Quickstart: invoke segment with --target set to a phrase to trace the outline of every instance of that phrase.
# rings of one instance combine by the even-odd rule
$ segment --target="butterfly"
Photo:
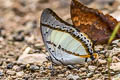
[[[95,44],[103,44],[108,43],[109,37],[110,39],[111,34],[113,31],[115,27],[118,23],[118,21],[114,18],[108,14],[104,15],[101,11],[97,10],[98,9],[89,8],[81,3],[77,0],[72,0],[71,4],[71,8],[70,10],[71,14],[71,18],[74,26],[75,27],[81,31],[81,32],[86,33],[93,42]],[[120,30],[117,34],[116,39],[120,38]]]
[[[81,32],[70,24],[69,24],[64,21],[59,17],[56,15],[57,14],[50,9],[48,8],[44,10],[43,10],[40,21],[40,29],[43,41],[47,50],[49,53],[50,60],[54,63],[59,65],[63,64],[64,65],[68,65],[79,64],[96,59],[97,57],[97,53],[94,53],[93,46],[93,44],[89,37],[84,33]]]

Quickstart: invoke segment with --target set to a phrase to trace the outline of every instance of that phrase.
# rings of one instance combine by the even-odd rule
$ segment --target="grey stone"
[[[6,73],[13,76],[14,74],[15,76],[16,72],[11,70],[8,70]]]
[[[68,80],[72,79],[75,80],[79,79],[81,78],[77,75],[69,74],[67,77]]]
[[[30,70],[34,71],[35,70],[39,70],[40,68],[39,67],[35,65],[31,65],[30,68]]]

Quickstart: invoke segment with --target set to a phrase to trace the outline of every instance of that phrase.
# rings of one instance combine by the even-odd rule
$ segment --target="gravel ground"
[[[91,62],[79,65],[74,65],[77,67],[72,69],[72,68],[65,66],[54,66],[55,70],[54,71],[54,75],[52,75],[52,72],[50,67],[51,63],[51,62],[47,61],[45,57],[48,53],[46,51],[40,35],[40,27],[39,23],[40,21],[40,17],[42,10],[46,8],[50,8],[54,10],[62,19],[71,23],[70,18],[70,14],[68,13],[70,10],[69,5],[70,7],[70,1],[72,0],[0,0],[0,80],[108,80],[109,72],[110,72],[112,80],[120,80],[120,51],[120,40],[118,40],[114,41],[112,45],[109,46],[105,45],[99,45],[95,46],[95,50],[102,54],[99,55],[99,59],[93,62]],[[120,18],[120,14],[119,16],[120,10],[120,5],[119,7],[120,1],[116,0],[115,5],[109,5],[110,3],[105,0],[104,9],[103,8],[103,6],[101,6],[103,0],[96,0],[98,1],[93,0],[86,2],[88,0],[82,1],[87,4],[88,4],[88,6],[100,9],[105,13],[110,13],[119,20]],[[110,64],[110,71],[109,70],[107,58],[108,54],[109,56],[110,54],[112,61]],[[112,0],[107,0],[110,1],[114,1]]]

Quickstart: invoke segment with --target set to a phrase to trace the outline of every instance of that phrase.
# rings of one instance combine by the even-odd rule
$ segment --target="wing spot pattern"
[[[78,31],[76,30],[71,27],[66,26],[66,28],[64,30],[63,26],[61,26],[57,25],[56,27],[52,27],[49,25],[47,26],[50,28],[56,29],[60,30],[65,31],[71,34],[72,36],[73,34],[76,38],[79,34],[79,37],[78,37],[86,46],[88,48],[88,52],[89,50],[91,54],[92,54],[93,51],[91,51],[89,49],[93,48],[88,46],[90,45],[89,44],[92,42],[87,43],[87,40],[86,35],[85,37],[83,33],[76,32]],[[72,30],[73,30],[73,32],[69,31]],[[46,26],[48,25],[46,24],[45,24]],[[92,45],[91,44],[91,46],[92,46]],[[65,27],[65,26],[64,26],[64,27]]]
[[[88,43],[86,38],[88,37],[84,36],[84,34],[79,32],[77,29],[67,25],[62,22],[58,22],[60,21],[57,19],[55,19],[57,18],[52,15],[50,18],[50,20],[48,16],[47,15],[46,19],[42,19],[45,21],[41,22],[41,23],[45,25],[48,25],[49,27],[50,28],[60,30],[67,32],[72,35],[76,37],[76,38],[81,40],[85,45],[87,47],[87,51],[90,51],[89,49],[91,49],[91,51],[90,53],[93,52],[91,48],[93,48],[91,46],[93,45],[88,45],[91,43],[89,39],[89,41]],[[47,12],[46,14],[48,14]],[[45,14],[44,16],[46,16]],[[47,19],[47,17],[48,17],[48,18]]]
[[[76,56],[84,56],[86,55],[81,55],[77,53],[69,51],[67,51],[67,50],[63,48],[59,45],[58,47],[63,51]],[[53,43],[49,41],[47,41],[47,43],[55,46],[56,47],[58,46]],[[50,50],[52,52],[56,52],[54,50]],[[61,63],[62,58],[57,61],[60,61]],[[90,58],[92,56],[91,54]]]
[[[89,40],[86,41],[89,42]]]

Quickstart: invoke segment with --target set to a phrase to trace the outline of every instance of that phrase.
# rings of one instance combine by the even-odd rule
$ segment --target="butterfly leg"
[[[53,64],[51,56],[47,56],[49,57],[46,57],[48,61],[51,61],[52,63],[49,67],[49,69],[53,70],[53,66],[54,62]]]
[[[56,64],[52,63],[51,66],[51,76],[55,76],[57,73],[55,69],[54,70],[54,65]]]
[[[48,56],[45,58],[49,61],[51,61],[52,60],[50,56]]]
[[[52,60],[51,56],[45,57],[49,60],[47,61],[51,61],[52,62],[50,66],[49,65],[49,69],[51,70],[51,76],[54,76],[56,74],[55,71],[54,66],[55,64]]]

